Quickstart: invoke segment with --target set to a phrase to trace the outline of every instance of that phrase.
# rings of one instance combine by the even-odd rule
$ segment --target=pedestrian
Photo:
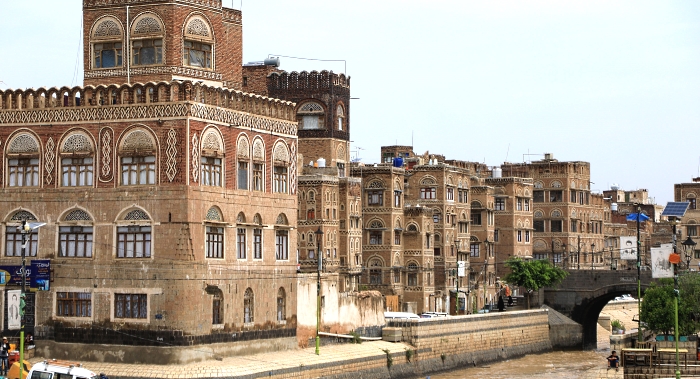
[[[104,373],[100,373],[99,375],[99,379],[109,379]]]
[[[513,306],[514,303],[513,300],[512,296],[509,295],[508,298],[508,305],[509,307]]]
[[[9,359],[8,361],[9,356],[10,346],[7,337],[3,337],[2,342],[0,345],[0,372],[3,376],[7,376],[9,369]]]
[[[608,369],[613,368],[617,371],[619,370],[619,355],[618,357],[615,350],[611,351],[611,355],[607,357],[608,363]]]
[[[503,312],[505,308],[505,304],[502,296],[499,296],[498,302],[497,305],[499,312]]]

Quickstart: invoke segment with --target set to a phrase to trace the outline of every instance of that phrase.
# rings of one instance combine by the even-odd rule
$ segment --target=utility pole
[[[25,328],[25,318],[26,296],[26,247],[28,243],[27,238],[27,234],[30,234],[33,230],[45,225],[47,223],[28,223],[23,219],[20,227],[22,236],[21,257],[22,261],[21,276],[22,274],[20,303],[20,348],[19,379],[21,379],[24,371],[24,350]]]

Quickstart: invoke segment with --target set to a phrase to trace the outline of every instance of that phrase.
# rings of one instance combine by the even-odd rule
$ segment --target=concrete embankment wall
[[[313,365],[298,368],[292,372],[269,372],[268,376],[275,378],[325,378],[340,379],[360,377],[364,379],[406,378],[420,376],[435,372],[452,369],[551,350],[548,317],[548,310],[533,310],[451,317],[415,320],[401,322],[391,321],[386,327],[401,327],[403,342],[395,344],[396,348],[391,351],[380,352],[364,357],[326,363],[320,367]]]

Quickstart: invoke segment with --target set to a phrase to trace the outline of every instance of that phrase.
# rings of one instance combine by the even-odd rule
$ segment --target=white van
[[[46,360],[34,364],[27,376],[27,379],[99,379],[99,376],[93,372],[82,367],[81,363],[54,359],[52,360]]]

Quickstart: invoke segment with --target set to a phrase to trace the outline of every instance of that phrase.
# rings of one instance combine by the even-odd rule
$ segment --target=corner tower
[[[299,152],[303,157],[304,163],[324,158],[329,166],[336,166],[341,177],[346,176],[346,165],[349,161],[350,123],[350,78],[342,74],[337,74],[327,71],[313,72],[272,72],[267,77],[267,96],[290,101],[297,103],[296,116],[299,123],[298,134]]]
[[[199,81],[211,86],[225,86],[235,89],[241,89],[242,73],[242,16],[240,11],[222,7],[222,0],[83,0],[84,85],[139,83],[179,80]]]

